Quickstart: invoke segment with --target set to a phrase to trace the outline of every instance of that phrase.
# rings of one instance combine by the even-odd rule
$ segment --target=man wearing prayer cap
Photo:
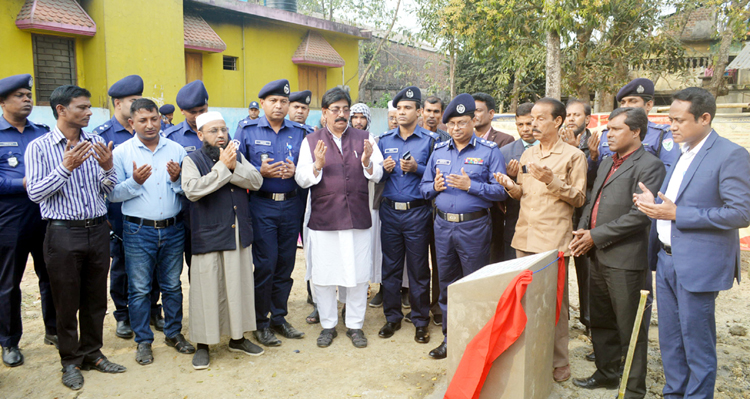
[[[162,117],[161,130],[163,131],[173,126],[172,122],[174,114],[175,109],[174,105],[170,104],[165,104],[159,108],[159,112]]]
[[[24,358],[19,348],[19,343],[22,336],[21,297],[20,283],[30,254],[33,258],[34,268],[39,280],[42,314],[45,327],[44,343],[57,345],[56,313],[50,287],[50,283],[42,250],[47,222],[42,220],[39,206],[30,200],[27,194],[25,151],[31,141],[46,134],[50,129],[45,124],[37,124],[27,119],[33,109],[32,90],[33,79],[28,73],[0,79],[0,107],[2,111],[0,118],[0,341],[4,365],[12,367],[24,364]]]
[[[257,329],[254,333],[257,340],[265,346],[279,346],[283,343],[274,334],[279,334],[288,339],[301,339],[305,334],[293,327],[286,319],[288,312],[287,304],[293,283],[291,275],[294,267],[300,226],[299,221],[303,214],[303,207],[299,197],[298,186],[293,178],[299,156],[300,146],[307,132],[302,124],[286,119],[289,109],[290,86],[286,78],[267,83],[258,93],[264,113],[259,119],[250,121],[236,133],[235,138],[239,143],[239,150],[249,162],[259,170],[264,179],[261,188],[250,195],[250,205],[254,234],[253,248],[255,293],[255,305]]]
[[[123,246],[123,226],[122,203],[107,200],[107,217],[114,235],[110,243],[110,255],[112,259],[110,270],[110,295],[115,306],[113,314],[116,322],[116,336],[125,339],[131,339],[134,335],[128,314],[128,280],[125,268],[125,258]],[[144,89],[144,83],[141,77],[137,75],[131,75],[123,78],[112,85],[108,92],[113,104],[113,117],[109,120],[95,129],[94,133],[98,134],[107,142],[112,141],[115,148],[134,137],[134,132],[128,121],[130,117],[130,109],[133,102],[141,97]],[[163,331],[164,323],[161,307],[158,303],[160,294],[158,280],[154,277],[152,290],[150,294],[151,302],[151,318],[150,323],[159,331]]]
[[[397,114],[396,109],[392,101],[389,101],[387,105],[388,109],[388,130],[392,130],[398,127]]]
[[[217,112],[208,112],[197,117],[198,136],[203,142],[201,150],[193,152],[183,161],[182,186],[186,197],[193,202],[191,209],[193,264],[191,269],[190,304],[190,337],[198,344],[192,363],[195,369],[207,369],[210,363],[208,345],[219,343],[223,335],[230,335],[229,350],[255,356],[263,354],[264,350],[244,337],[244,332],[256,330],[252,247],[253,229],[250,219],[250,207],[248,190],[257,191],[264,181],[260,173],[239,151],[234,141],[230,140],[229,133],[222,115]]]

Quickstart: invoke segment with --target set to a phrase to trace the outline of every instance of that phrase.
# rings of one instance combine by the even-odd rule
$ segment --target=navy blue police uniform
[[[159,108],[159,113],[163,116],[165,116],[169,114],[173,114],[175,112],[175,108],[174,105],[170,104],[165,104]],[[173,126],[175,126],[171,123],[167,122],[163,119],[161,121],[161,131],[164,131]]]
[[[234,137],[236,137],[237,133],[252,120],[249,115],[239,121],[238,125],[234,133]],[[253,109],[259,109],[259,105],[257,101],[253,101],[248,105],[248,110]]]
[[[288,312],[287,304],[293,283],[291,276],[296,258],[297,240],[300,230],[299,220],[302,216],[303,208],[298,196],[298,186],[294,178],[285,179],[264,177],[263,183],[259,191],[250,193],[250,206],[254,236],[253,249],[256,322],[258,331],[285,325]],[[255,120],[247,121],[234,137],[240,142],[239,150],[251,164],[260,170],[264,160],[268,159],[271,164],[287,160],[297,164],[301,144],[308,131],[301,124],[284,119],[278,132],[274,131],[265,115]],[[263,99],[273,95],[288,97],[290,93],[288,81],[282,79],[267,84],[259,93],[259,98]]]
[[[43,245],[46,228],[46,221],[42,220],[39,206],[28,198],[23,181],[25,174],[25,150],[30,142],[51,130],[46,125],[34,123],[27,119],[22,133],[8,122],[4,116],[0,116],[0,345],[4,348],[17,348],[22,335],[21,300],[21,292],[20,285],[29,255],[33,258],[35,271],[38,277],[43,319],[46,335],[56,335],[56,314],[43,254]],[[31,90],[33,78],[28,74],[10,76],[0,80],[0,97],[10,96],[17,90],[23,88]]]
[[[312,92],[309,90],[293,92],[289,95],[290,103],[298,102],[309,106],[311,100]],[[299,199],[302,205],[303,212],[300,218],[300,227],[299,225],[300,232],[303,231],[304,219],[304,210],[306,206],[309,192],[309,189],[298,188]],[[302,122],[301,125],[305,131],[306,135],[314,132],[315,128]],[[311,298],[311,291],[309,287],[309,281],[308,283],[308,292]]]

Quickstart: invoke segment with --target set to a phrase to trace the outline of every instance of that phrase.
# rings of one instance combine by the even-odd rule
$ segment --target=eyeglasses
[[[223,132],[221,133],[227,134],[229,130],[225,127],[221,127],[223,128],[213,128],[209,130],[207,130],[207,133],[213,134],[217,134],[219,132]]]
[[[462,129],[466,127],[469,124],[470,120],[465,120],[457,123],[453,122],[448,122],[446,125],[449,130],[457,127]]]
[[[349,114],[350,112],[350,108],[348,107],[334,107],[332,108],[328,108],[328,111],[335,115],[337,115],[342,112],[345,114]]]

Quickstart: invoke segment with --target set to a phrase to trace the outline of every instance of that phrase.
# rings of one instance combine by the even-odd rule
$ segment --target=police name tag
[[[18,143],[16,142],[0,142],[0,147],[10,147],[12,146],[17,147],[18,145]]]
[[[271,141],[257,140],[255,140],[255,145],[267,146],[271,146]]]
[[[451,160],[445,159],[437,159],[436,162],[437,165],[449,165],[451,164]]]
[[[197,150],[195,146],[186,146],[184,147],[185,151],[190,152]]]
[[[398,153],[398,148],[386,148],[385,151],[386,154],[394,153]]]

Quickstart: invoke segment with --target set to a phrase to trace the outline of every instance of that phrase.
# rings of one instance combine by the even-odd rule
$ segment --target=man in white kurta
[[[236,144],[230,141],[225,123],[218,112],[209,112],[197,117],[198,135],[204,145],[195,155],[184,158],[182,169],[182,186],[187,198],[195,203],[191,209],[192,238],[197,241],[192,259],[189,305],[190,338],[199,344],[193,360],[194,369],[206,369],[209,365],[208,345],[219,343],[222,335],[230,335],[229,350],[255,356],[262,354],[263,349],[244,338],[244,332],[256,330],[253,271],[251,250],[252,230],[249,220],[246,190],[258,190],[264,181],[259,171],[237,151]],[[226,213],[226,224],[231,224],[228,237],[234,249],[209,251],[211,247],[227,248],[227,243],[220,241],[206,243],[206,238],[220,235],[220,227],[203,224],[207,218]],[[211,209],[215,204],[225,204],[224,209]],[[204,211],[215,215],[200,215]]]
[[[351,101],[347,93],[340,89],[336,88],[328,91],[322,98],[323,112],[327,127],[307,136],[302,143],[295,178],[301,188],[310,188],[310,219],[308,223],[308,278],[311,279],[323,329],[317,343],[321,347],[328,347],[337,335],[335,328],[338,322],[336,294],[337,286],[346,288],[346,321],[347,333],[355,347],[367,347],[367,341],[362,330],[366,308],[368,283],[371,278],[372,256],[371,218],[366,183],[362,179],[378,182],[382,176],[382,155],[368,133],[347,126]],[[339,209],[327,209],[323,203],[345,204]],[[320,194],[323,187],[331,188],[339,186],[342,190]],[[349,179],[356,180],[364,189],[349,191],[354,185]],[[361,168],[362,176],[352,172],[352,168]],[[353,228],[343,228],[350,221]],[[322,212],[328,220],[321,222]]]

